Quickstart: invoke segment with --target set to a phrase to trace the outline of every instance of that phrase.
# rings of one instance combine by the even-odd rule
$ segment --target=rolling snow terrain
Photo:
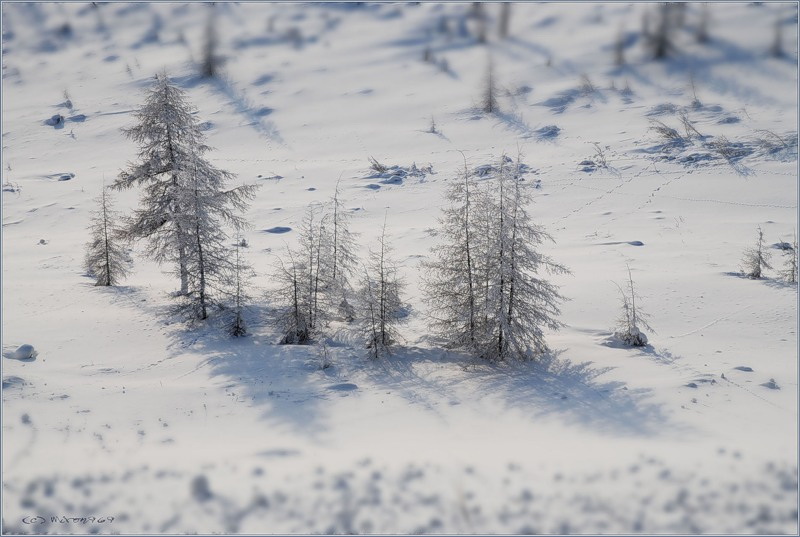
[[[642,34],[645,12],[650,33],[659,25],[657,4],[512,3],[507,38],[497,34],[502,5],[485,3],[486,44],[472,4],[70,3],[2,3],[2,451],[3,533],[798,533],[798,445],[797,286],[780,277],[797,227],[797,4],[767,3],[686,4],[665,59],[654,60]],[[134,243],[132,274],[117,286],[96,288],[83,263],[94,199],[137,156],[137,145],[122,134],[163,69],[197,109],[214,165],[235,175],[231,183],[261,185],[248,211],[245,255],[257,274],[246,315],[250,335],[229,338],[218,315],[191,325],[169,312],[178,283],[169,266],[157,265]],[[562,329],[545,334],[552,352],[532,362],[489,363],[446,348],[433,335],[419,280],[440,239],[438,220],[448,185],[465,166],[475,174],[519,153],[533,197],[527,211],[554,237],[540,248],[572,273],[547,276],[567,299],[561,306]],[[338,185],[363,260],[386,226],[411,307],[394,354],[372,361],[349,325],[337,322],[313,345],[280,345],[274,317],[277,259],[297,238],[307,206],[329,201]],[[629,268],[652,328],[645,347],[629,348],[613,336]],[[755,243],[760,226],[773,268],[756,280],[742,274],[742,253]],[[218,35],[221,75],[199,77],[208,17]],[[117,210],[126,215],[138,205],[139,189],[114,192]],[[482,111],[489,61],[499,109]],[[396,170],[383,175],[370,170],[370,157]],[[696,39],[706,19],[707,41]],[[777,27],[783,53],[774,54]]]

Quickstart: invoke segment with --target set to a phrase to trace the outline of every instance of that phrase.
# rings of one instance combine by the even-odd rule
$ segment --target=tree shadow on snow
[[[649,401],[651,390],[631,388],[621,381],[603,381],[598,377],[614,368],[609,367],[595,368],[591,362],[575,363],[559,357],[562,352],[555,352],[539,361],[495,366],[489,372],[489,381],[485,387],[485,393],[501,393],[508,405],[530,410],[534,417],[557,414],[564,422],[578,425],[601,432],[625,436],[654,436],[669,425],[661,406]]]
[[[444,399],[452,406],[467,400],[497,399],[509,409],[522,410],[534,420],[557,415],[561,421],[602,432],[621,435],[646,436],[656,435],[670,425],[660,405],[650,402],[651,390],[630,388],[624,382],[599,380],[601,376],[613,368],[596,368],[590,362],[576,363],[560,357],[562,350],[531,362],[493,363],[471,359],[457,353],[436,349],[406,348],[387,359],[369,363],[364,372],[375,385],[383,386],[411,402],[438,413],[436,406]]]
[[[230,312],[214,310],[207,321],[187,321],[177,312],[175,303],[133,286],[95,287],[88,283],[87,287],[112,296],[118,306],[133,309],[150,318],[155,318],[170,342],[164,355],[146,358],[124,373],[129,375],[148,370],[174,371],[175,364],[189,364],[190,368],[181,367],[182,372],[176,377],[174,372],[164,376],[164,383],[195,375],[202,377],[197,384],[205,390],[221,390],[231,399],[224,409],[208,408],[209,412],[238,412],[240,408],[263,408],[262,418],[266,422],[314,437],[325,430],[323,420],[326,415],[322,404],[327,398],[335,396],[329,387],[339,381],[336,370],[321,370],[317,346],[276,346],[277,336],[263,327],[268,326],[265,321],[273,312],[269,308],[252,306],[246,311],[245,320],[253,333],[244,337],[236,338],[229,336],[226,327]]]
[[[203,326],[185,327],[173,333],[174,349],[177,353],[183,350],[202,357],[195,368],[183,375],[200,374],[208,375],[212,385],[218,389],[224,390],[234,404],[240,404],[246,407],[263,409],[261,416],[265,421],[278,427],[286,426],[293,432],[315,437],[326,431],[324,402],[335,394],[329,389],[331,384],[335,385],[337,370],[321,370],[318,347],[306,345],[277,345],[275,334],[261,332],[262,320],[270,313],[268,309],[251,307],[248,325],[253,327],[255,333],[236,338],[228,335],[222,318],[211,319]]]

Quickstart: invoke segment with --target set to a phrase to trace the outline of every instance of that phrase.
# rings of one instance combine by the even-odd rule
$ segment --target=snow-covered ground
[[[521,533],[629,532],[797,533],[797,286],[782,283],[774,269],[761,281],[740,276],[740,259],[761,225],[776,269],[784,263],[777,245],[797,229],[797,5],[773,3],[709,4],[709,43],[694,41],[702,5],[689,3],[671,60],[650,61],[639,31],[645,8],[655,26],[655,7],[638,4],[513,4],[509,38],[495,35],[500,5],[486,5],[491,21],[488,46],[458,32],[470,4],[217,4],[215,17],[225,62],[221,81],[196,78],[209,6],[172,4],[3,4],[2,109],[3,531],[7,533],[122,532],[248,532]],[[249,213],[248,260],[257,268],[259,292],[248,315],[253,335],[232,341],[213,321],[191,329],[166,312],[177,283],[165,268],[136,255],[133,275],[118,288],[96,288],[81,264],[94,197],[135,156],[136,146],[122,136],[155,73],[164,68],[188,94],[206,128],[213,162],[244,182],[262,185]],[[447,183],[463,165],[461,150],[472,168],[519,151],[538,186],[530,212],[556,239],[545,251],[573,274],[554,277],[564,295],[563,330],[547,335],[554,354],[538,364],[481,364],[440,348],[430,337],[419,284],[420,262],[429,256]],[[268,316],[276,254],[294,240],[306,205],[330,198],[338,179],[363,251],[376,241],[385,217],[414,313],[403,329],[405,344],[390,358],[373,363],[346,332],[327,343],[335,366],[321,370],[318,346],[279,346]],[[624,349],[609,339],[619,310],[617,288],[626,278],[628,264],[656,332],[645,349]],[[369,156],[389,165],[432,167],[434,173],[392,184],[369,178]],[[682,133],[681,110],[706,139],[671,148],[650,127],[654,118]],[[488,116],[478,109],[489,55],[500,90],[500,112]],[[776,20],[782,28],[785,57],[770,57]],[[137,191],[117,194],[120,211],[136,207]],[[614,40],[622,34],[626,65],[614,66]],[[32,344],[39,354],[23,361],[12,353],[22,344]],[[421,59],[426,46],[447,69]],[[57,113],[66,119],[55,126],[45,123]],[[433,115],[440,134],[427,132]],[[445,17],[453,36],[439,31]]]

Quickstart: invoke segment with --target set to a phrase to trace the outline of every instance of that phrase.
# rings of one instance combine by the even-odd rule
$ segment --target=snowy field
[[[688,4],[672,34],[668,58],[654,61],[642,33],[646,10],[650,33],[658,29],[658,6],[639,4],[512,4],[507,37],[499,37],[500,4],[485,4],[486,44],[471,4],[196,4],[2,4],[2,411],[3,533],[798,533],[797,287],[779,277],[797,224],[797,5],[777,3]],[[233,184],[261,185],[246,215],[251,224],[244,253],[257,273],[246,318],[252,334],[233,340],[215,316],[190,326],[168,311],[179,283],[170,269],[144,257],[144,243],[135,243],[132,274],[117,287],[96,287],[82,264],[95,197],[136,157],[137,145],[122,134],[162,68],[197,108],[215,165],[234,174]],[[471,170],[521,153],[533,199],[527,210],[555,239],[541,250],[572,272],[551,277],[564,296],[561,330],[545,333],[552,352],[534,362],[489,363],[446,348],[434,337],[420,285],[421,263],[431,259],[446,189],[465,165]],[[276,259],[296,241],[306,207],[330,199],[338,183],[363,259],[377,242],[384,220],[411,308],[393,355],[373,360],[345,323],[335,323],[323,340],[333,366],[322,369],[322,345],[278,345],[281,335],[272,322]],[[627,348],[612,337],[628,265],[653,329],[646,347]],[[217,78],[199,78],[205,30],[212,9],[223,65]],[[759,225],[774,268],[755,280],[741,274],[742,254],[755,244]],[[389,166],[430,168],[429,173],[392,179],[374,176],[369,157]],[[490,56],[499,110],[481,111]],[[137,188],[115,193],[118,211],[127,214],[138,205]],[[656,120],[678,133],[679,144],[658,134]],[[23,360],[14,350],[32,344],[37,354]],[[698,43],[699,27],[706,16],[708,40]],[[778,26],[784,54],[773,55]]]

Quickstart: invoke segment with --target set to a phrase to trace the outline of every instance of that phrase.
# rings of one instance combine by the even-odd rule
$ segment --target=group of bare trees
[[[432,260],[426,263],[423,288],[431,313],[431,327],[450,347],[462,349],[476,356],[491,360],[524,359],[548,351],[544,336],[544,329],[558,329],[561,325],[558,319],[561,297],[556,286],[544,278],[544,273],[559,274],[568,270],[537,250],[542,242],[552,240],[545,230],[534,223],[527,210],[530,200],[530,192],[521,172],[519,159],[515,162],[504,156],[488,177],[476,178],[466,166],[460,176],[451,183],[447,197],[448,204],[440,219],[441,242],[432,251]]]
[[[302,344],[311,341],[323,326],[333,318],[340,317],[349,322],[353,317],[351,278],[356,268],[357,260],[355,254],[355,235],[349,230],[349,215],[343,208],[337,183],[334,195],[326,205],[310,205],[303,219],[297,244],[292,248],[287,247],[286,257],[279,259],[277,277],[281,287],[278,295],[286,306],[280,314],[283,333],[283,343]]]
[[[762,279],[764,271],[773,269],[770,262],[771,254],[766,248],[762,229],[759,225],[757,229],[757,238],[755,244],[751,247],[746,248],[743,255],[741,268],[744,275],[752,279]],[[788,283],[793,284],[797,283],[798,279],[798,256],[796,235],[795,233],[791,244],[781,242],[780,244],[784,259],[784,264],[783,269],[779,270],[779,277]]]
[[[194,111],[183,91],[161,73],[146,94],[144,105],[134,113],[136,124],[123,132],[139,146],[137,160],[129,164],[108,188],[104,184],[90,228],[91,238],[87,246],[86,267],[100,285],[115,285],[130,272],[128,242],[142,239],[147,257],[171,267],[181,286],[176,295],[180,312],[192,319],[205,320],[217,305],[229,314],[229,333],[239,337],[247,332],[243,313],[253,272],[243,256],[244,241],[238,233],[248,225],[241,215],[256,192],[255,186],[226,187],[233,175],[214,166],[205,158],[209,150]],[[562,299],[556,287],[541,276],[540,272],[561,273],[567,270],[535,249],[550,236],[532,221],[527,210],[531,198],[519,162],[503,157],[489,177],[476,178],[466,166],[449,190],[448,204],[441,217],[442,242],[433,252],[434,259],[425,265],[425,291],[435,330],[452,345],[489,360],[524,359],[547,351],[543,330],[559,328],[558,303]],[[409,308],[402,298],[404,283],[396,267],[384,222],[379,240],[364,263],[358,259],[355,240],[338,186],[328,203],[311,205],[304,216],[297,242],[279,259],[276,272],[278,313],[275,319],[282,333],[281,344],[305,344],[324,336],[333,324],[355,327],[372,357],[382,357],[399,338],[398,325],[406,319]],[[141,193],[139,207],[123,219],[113,209],[109,189],[121,190],[138,187]],[[232,244],[228,229],[237,233]]]
[[[652,7],[646,6],[642,17],[640,34],[649,57],[656,60],[661,60],[678,53],[676,42],[678,32],[683,29],[690,30],[695,41],[701,44],[705,44],[712,40],[709,28],[711,23],[711,15],[709,3],[696,4],[677,2],[663,2]],[[779,19],[775,21],[773,41],[768,51],[771,56],[780,57],[785,56],[782,31],[783,21]],[[614,46],[615,64],[620,65],[624,64],[624,36],[620,29]],[[687,14],[688,9],[694,9],[694,14]]]
[[[376,251],[370,252],[367,262],[361,263],[356,253],[356,235],[350,231],[348,214],[344,209],[338,185],[333,196],[326,204],[309,206],[303,219],[298,241],[293,247],[287,247],[284,256],[278,259],[276,273],[279,288],[276,295],[278,306],[276,321],[282,335],[280,344],[306,344],[319,339],[329,331],[331,324],[338,323],[342,326],[354,325],[372,357],[377,358],[385,354],[397,338],[397,326],[405,320],[408,307],[402,300],[403,281],[398,275],[384,224]]]

